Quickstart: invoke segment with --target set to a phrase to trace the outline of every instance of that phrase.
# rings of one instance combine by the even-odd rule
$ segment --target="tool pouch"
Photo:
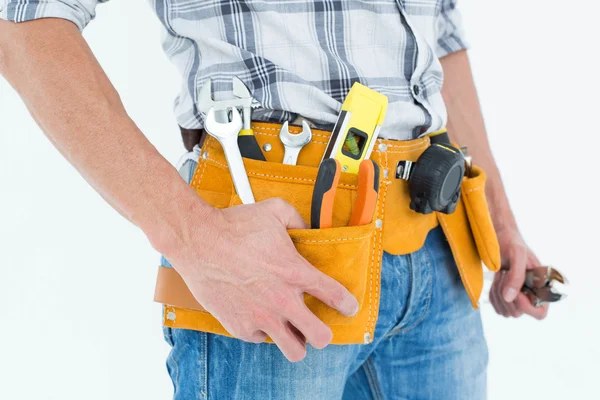
[[[467,211],[461,200],[453,215],[434,214],[426,215],[416,213],[409,208],[410,198],[406,181],[395,179],[393,172],[397,161],[401,159],[415,161],[429,145],[429,138],[404,142],[379,140],[371,157],[380,167],[380,188],[375,215],[369,225],[347,227],[357,193],[358,175],[342,172],[336,193],[332,229],[289,230],[289,234],[299,253],[314,266],[343,284],[359,301],[359,312],[353,317],[345,317],[309,295],[305,297],[306,305],[333,330],[333,344],[360,344],[372,341],[379,308],[381,258],[384,250],[394,254],[406,254],[416,251],[422,246],[429,231],[441,223],[448,239],[466,288],[475,307],[480,294],[483,280],[479,253],[487,252],[490,260],[496,261],[493,243],[497,244],[492,226],[478,220],[490,221],[484,196],[479,198],[485,177],[481,172],[476,178],[465,179],[463,186],[473,179],[468,192],[471,211]],[[279,124],[254,124],[253,128],[259,145],[272,149],[264,154],[268,161],[244,160],[256,202],[276,197],[284,199],[297,209],[306,222],[310,222],[310,205],[319,163],[329,139],[329,132],[313,130],[313,140],[305,146],[300,154],[297,166],[281,164],[284,149],[278,138]],[[224,328],[193,297],[180,276],[173,268],[160,267],[155,296],[155,300],[164,304],[164,324],[169,327],[193,329],[219,334],[228,335]],[[223,152],[217,141],[209,137],[203,145],[198,167],[190,184],[205,201],[215,207],[224,208],[242,204],[235,192]],[[487,244],[484,250],[476,246],[474,237],[480,237],[477,243]],[[481,228],[477,234],[471,234],[471,225]],[[468,218],[472,214],[478,221],[469,223]],[[289,127],[294,134],[295,127]]]
[[[464,179],[462,186],[462,192],[463,200],[470,225],[479,255],[484,264],[493,272],[500,270],[501,265],[499,244],[495,232],[489,212],[485,194],[485,186],[486,176],[483,170],[479,167],[473,165],[471,176]]]

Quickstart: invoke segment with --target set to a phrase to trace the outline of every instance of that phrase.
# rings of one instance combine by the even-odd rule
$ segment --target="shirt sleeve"
[[[436,54],[439,59],[451,53],[462,50],[467,48],[468,46],[464,36],[460,11],[456,7],[456,0],[442,0],[441,8],[437,20],[437,28],[438,34],[436,50]]]
[[[68,20],[76,24],[79,30],[83,30],[87,25],[95,16],[95,9],[98,3],[104,2],[109,0],[0,0],[0,9],[3,4],[4,11],[0,13],[0,18],[17,23],[44,18],[59,18]]]

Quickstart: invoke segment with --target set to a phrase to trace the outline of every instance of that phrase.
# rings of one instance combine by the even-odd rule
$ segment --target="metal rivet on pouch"
[[[347,172],[348,170],[348,166],[346,165],[345,164],[342,168],[343,173],[344,172]]]
[[[370,333],[365,333],[364,336],[364,344],[369,344],[371,340],[370,341],[371,336]]]
[[[171,321],[174,321],[176,319],[176,315],[175,312],[168,312],[166,318]]]
[[[389,175],[389,171],[387,168],[383,170],[383,175],[384,179],[387,179]]]
[[[203,159],[207,159],[209,154],[208,151],[204,151],[206,152],[203,152],[201,156]]]
[[[387,150],[387,145],[383,143],[380,143],[378,147],[378,150],[381,152],[386,152]]]
[[[267,152],[271,151],[272,147],[273,146],[269,143],[265,143],[263,146],[263,150]]]
[[[382,221],[381,219],[377,219],[376,222],[376,228],[379,229],[382,227]]]

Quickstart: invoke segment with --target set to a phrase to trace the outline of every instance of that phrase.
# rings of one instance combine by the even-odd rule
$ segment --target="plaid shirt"
[[[438,58],[465,47],[455,0],[323,0],[313,1],[289,0],[149,0],[166,31],[163,48],[183,76],[183,84],[174,106],[179,125],[186,128],[201,128],[204,119],[197,106],[198,90],[210,76],[213,81],[214,98],[218,100],[232,97],[231,77],[236,75],[245,82],[262,106],[253,112],[253,119],[267,121],[294,121],[300,115],[322,128],[330,129],[336,120],[343,101],[353,83],[357,81],[388,96],[389,106],[386,120],[381,132],[382,137],[404,140],[444,128],[447,117],[441,94],[443,74]],[[46,17],[58,17],[72,21],[82,30],[93,18],[96,4],[107,0],[0,0],[3,18],[17,22]]]

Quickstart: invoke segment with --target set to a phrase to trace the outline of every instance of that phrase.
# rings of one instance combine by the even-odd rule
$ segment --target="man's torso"
[[[442,69],[436,54],[444,51],[438,42],[439,30],[447,29],[448,21],[445,12],[448,1],[439,0],[321,1],[275,1],[255,0],[233,1],[153,0],[152,5],[167,31],[163,44],[164,50],[183,75],[183,84],[175,105],[178,123],[185,128],[201,128],[204,119],[197,105],[199,88],[211,77],[214,98],[218,100],[232,97],[231,77],[236,75],[249,87],[262,106],[253,113],[253,119],[273,122],[294,121],[299,115],[325,128],[332,128],[344,99],[353,83],[357,81],[388,96],[390,102],[382,137],[397,139],[407,139],[443,128],[446,122],[446,111],[441,97]]]

